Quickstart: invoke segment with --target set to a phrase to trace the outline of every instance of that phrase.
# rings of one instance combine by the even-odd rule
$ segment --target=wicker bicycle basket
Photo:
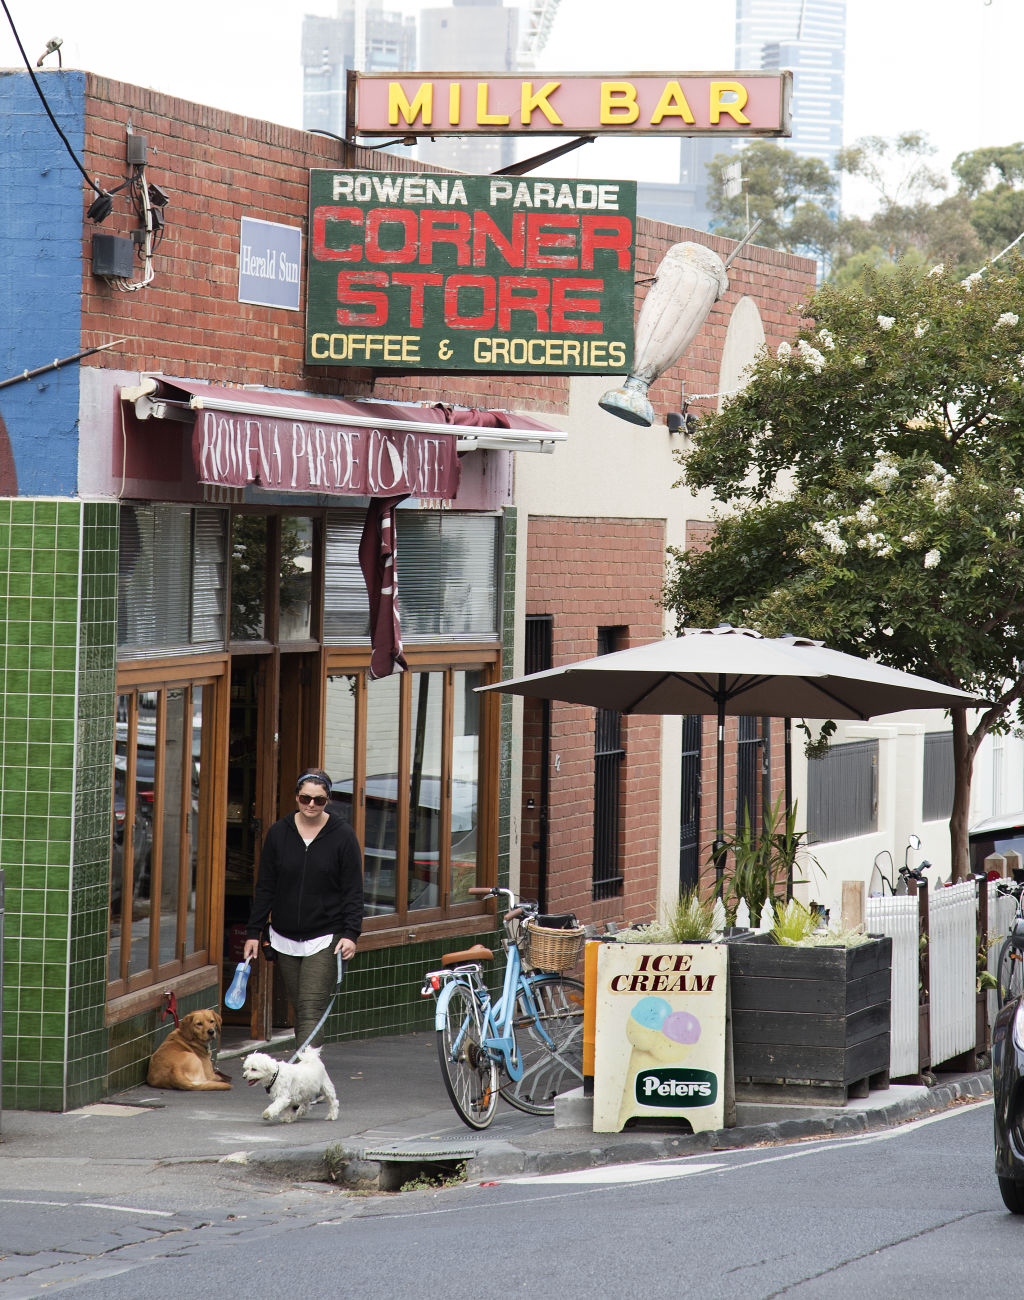
[[[582,926],[570,929],[556,929],[541,927],[531,920],[524,925],[526,960],[536,970],[561,972],[571,968],[578,962],[585,940],[585,932]]]

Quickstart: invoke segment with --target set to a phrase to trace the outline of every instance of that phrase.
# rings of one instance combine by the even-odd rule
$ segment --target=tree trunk
[[[970,800],[974,758],[982,737],[969,733],[966,709],[954,708],[952,712],[954,779],[953,805],[950,820],[951,878],[955,881],[966,879],[970,873],[968,832],[969,828]]]

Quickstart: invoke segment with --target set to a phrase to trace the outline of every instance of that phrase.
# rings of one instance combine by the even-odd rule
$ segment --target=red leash
[[[160,1018],[161,1022],[170,1014],[173,1017],[175,1030],[179,1027],[179,1019],[177,1010],[176,993],[172,991],[169,991],[164,993],[164,1000]]]

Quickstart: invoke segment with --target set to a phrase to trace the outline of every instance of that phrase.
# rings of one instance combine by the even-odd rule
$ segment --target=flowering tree
[[[711,488],[728,506],[706,551],[671,551],[664,598],[681,625],[731,620],[774,634],[796,632],[978,694],[991,703],[978,714],[953,710],[955,789],[950,829],[954,877],[967,874],[969,793],[974,757],[985,734],[1019,724],[1024,668],[1024,331],[1018,311],[1024,301],[1024,263],[1016,262],[954,281],[940,265],[925,273],[905,268],[866,280],[859,289],[821,288],[806,308],[806,320],[794,345],[760,353],[743,388],[716,414],[704,416],[681,480],[694,489]]]

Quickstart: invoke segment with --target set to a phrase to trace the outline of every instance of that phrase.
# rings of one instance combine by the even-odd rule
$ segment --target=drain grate
[[[475,1158],[479,1152],[479,1148],[450,1140],[416,1141],[366,1148],[362,1154],[364,1159],[385,1162],[398,1162],[423,1163],[430,1160],[443,1161],[463,1161]]]

